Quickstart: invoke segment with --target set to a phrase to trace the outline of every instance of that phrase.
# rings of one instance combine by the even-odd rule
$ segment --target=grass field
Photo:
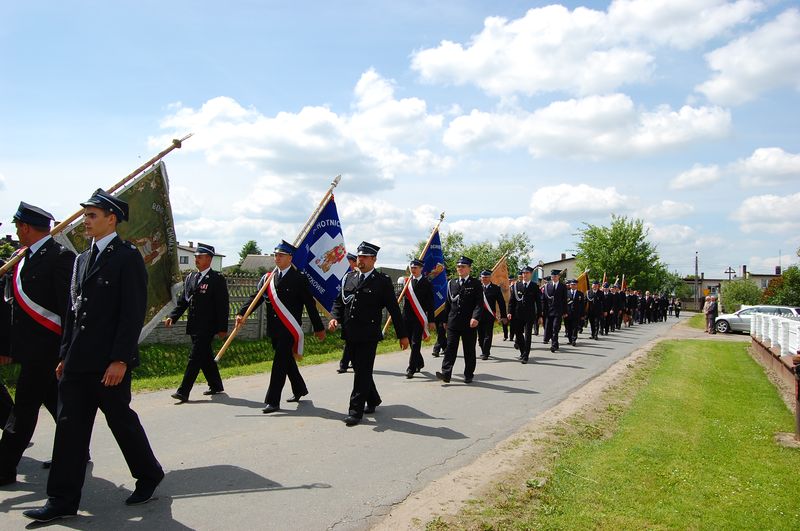
[[[454,519],[438,519],[428,524],[428,529],[778,529],[800,530],[800,450],[781,447],[772,440],[776,432],[793,432],[794,419],[761,369],[748,355],[745,344],[694,340],[662,342],[651,354],[645,367],[636,369],[624,384],[608,392],[593,411],[553,430],[550,440],[524,463],[517,474],[492,488],[491,492]]]
[[[699,313],[694,315],[688,319],[686,324],[691,327],[701,330],[705,330],[705,314]]]

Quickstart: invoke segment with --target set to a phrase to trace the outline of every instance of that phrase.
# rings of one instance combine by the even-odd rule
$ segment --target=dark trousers
[[[308,394],[308,390],[304,381],[300,373],[295,359],[292,353],[294,339],[290,336],[286,337],[271,338],[274,354],[273,364],[268,389],[265,398],[265,403],[277,407],[279,407],[282,391],[288,376],[294,396],[300,397]]]
[[[493,341],[493,336],[495,319],[492,317],[483,317],[479,320],[478,331],[478,343],[480,347],[482,356],[491,356],[491,349]]]
[[[373,370],[377,346],[377,341],[363,342],[354,342],[348,341],[352,358],[354,373],[353,389],[350,398],[349,415],[359,418],[363,417],[365,406],[376,407],[381,403],[381,399],[376,388],[373,377]]]
[[[623,315],[623,310],[618,310],[616,314],[616,328],[618,329],[622,329]]]
[[[592,338],[597,338],[599,332],[602,315],[590,315],[589,317],[590,329]]]
[[[182,382],[177,391],[184,396],[188,397],[198,375],[201,370],[208,383],[210,389],[218,391],[222,391],[224,388],[217,364],[214,360],[214,356],[211,346],[213,335],[203,334],[205,335],[191,335],[192,345],[187,365]]]
[[[533,335],[538,336],[539,334],[539,330],[540,326],[539,321],[540,316],[536,315],[533,319],[532,324],[532,331]]]
[[[547,342],[548,340],[552,340],[551,346],[555,348],[559,348],[559,343],[558,338],[562,322],[562,316],[558,315],[559,316],[547,316],[545,323],[545,332],[544,341]]]
[[[534,318],[521,323],[518,332],[518,336],[520,355],[520,359],[528,359],[531,350],[532,336],[532,330],[534,325],[535,317]]]
[[[44,404],[55,420],[57,415],[58,384],[55,374],[55,370],[58,360],[47,363],[22,363],[16,390],[16,400],[10,413],[0,441],[0,476],[14,475],[18,464],[33,435],[38,419],[40,407]]]
[[[515,339],[518,327],[516,322],[512,319],[511,319],[508,324],[509,332],[508,339],[514,342],[515,342],[515,348],[517,347]]]
[[[608,334],[611,328],[611,322],[613,318],[613,313],[612,315],[610,312],[603,316],[601,332],[605,335],[609,335]]]
[[[580,326],[580,318],[568,316],[564,321],[566,336],[569,342],[571,343],[577,340],[578,333]]]
[[[5,383],[0,380],[0,425],[4,428],[8,419],[14,404],[13,400],[5,385]]]
[[[407,370],[412,371],[416,371],[422,369],[424,366],[424,361],[421,353],[421,349],[423,338],[423,328],[419,321],[414,317],[404,321],[406,329],[409,333],[410,352],[409,357],[409,362]]]
[[[457,355],[459,343],[461,343],[463,351],[465,363],[465,367],[464,374],[465,378],[473,378],[476,365],[476,350],[477,328],[466,327],[464,330],[455,330],[451,328],[447,328],[447,344],[442,365],[442,372],[446,375],[451,375]]]
[[[503,333],[504,340],[508,339],[509,335],[509,324],[505,322],[501,322]]]
[[[447,328],[445,322],[436,322],[437,339],[432,351],[437,354],[442,352],[446,349],[447,343]]]
[[[351,358],[347,344],[346,342],[343,350],[341,359],[339,363],[340,369],[345,370],[351,365]]]
[[[65,373],[59,383],[59,396],[58,415],[53,452],[53,460],[47,483],[48,503],[60,509],[75,512],[78,508],[85,477],[88,450],[95,418],[98,408],[103,412],[107,423],[122,453],[138,487],[155,486],[163,477],[163,471],[152,450],[144,430],[136,413],[130,408],[131,394],[131,378],[129,370],[120,384],[108,388],[101,383],[102,374],[92,373],[73,374]]]

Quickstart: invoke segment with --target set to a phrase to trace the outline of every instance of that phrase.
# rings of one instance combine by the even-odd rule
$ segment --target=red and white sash
[[[278,269],[276,268],[267,280],[268,284],[267,294],[274,310],[281,321],[286,327],[294,338],[293,353],[300,357],[303,357],[304,345],[304,334],[300,325],[291,313],[285,306],[279,298],[276,290],[275,283],[271,278]]]
[[[485,309],[491,314],[495,321],[497,318],[494,311],[491,307],[489,303],[485,293],[485,288],[483,291],[483,304]]]
[[[26,294],[23,288],[21,277],[19,273],[25,262],[25,256],[15,265],[13,283],[15,299],[20,307],[35,321],[47,329],[59,335],[62,333],[61,319],[59,315],[45,308],[34,301]]]
[[[417,318],[422,326],[423,339],[426,340],[429,338],[428,325],[428,321],[427,316],[415,294],[413,287],[413,279],[409,279],[406,295]]]

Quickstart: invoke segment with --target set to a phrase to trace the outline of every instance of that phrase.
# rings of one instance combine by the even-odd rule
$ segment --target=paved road
[[[566,346],[553,355],[535,338],[530,364],[521,366],[510,343],[496,335],[492,360],[479,361],[474,383],[467,385],[457,376],[464,363],[459,358],[452,382],[443,386],[433,375],[442,360],[430,357],[430,349],[423,350],[426,368],[411,381],[404,377],[407,353],[381,355],[376,363],[376,383],[385,403],[359,426],[347,428],[343,423],[352,382],[352,373],[338,375],[332,363],[302,368],[311,393],[301,404],[282,404],[285,409],[269,416],[261,413],[267,380],[265,375],[226,380],[227,395],[205,398],[197,385],[190,403],[175,405],[167,390],[136,395],[134,403],[167,476],[157,492],[159,499],[140,507],[128,508],[123,503],[134,483],[101,414],[92,440],[92,456],[79,517],[62,521],[60,525],[77,529],[272,529],[281,530],[364,529],[377,522],[395,505],[430,481],[466,464],[513,433],[533,417],[564,399],[569,393],[651,339],[665,333],[676,321],[673,317],[666,323],[637,326],[596,341],[580,340],[577,348]],[[21,482],[0,492],[0,529],[20,528],[29,522],[20,513],[43,502],[46,476],[39,463],[49,455],[54,425],[44,412],[35,437],[19,468]]]

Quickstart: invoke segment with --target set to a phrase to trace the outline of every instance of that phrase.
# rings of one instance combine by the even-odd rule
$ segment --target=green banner
[[[120,223],[117,230],[119,237],[134,244],[142,254],[148,274],[148,289],[147,310],[144,327],[140,336],[140,342],[172,308],[173,293],[180,287],[181,279],[178,265],[177,244],[169,195],[168,179],[165,165],[162,161],[114,194],[129,203],[129,221]],[[87,249],[91,242],[85,237],[85,228],[81,220],[74,223],[62,233],[64,237],[58,237],[59,241],[79,253]]]

